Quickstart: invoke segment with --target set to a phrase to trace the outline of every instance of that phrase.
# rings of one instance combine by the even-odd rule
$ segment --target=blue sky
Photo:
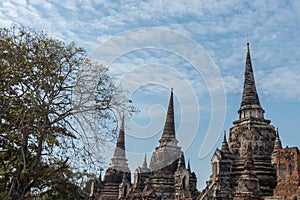
[[[199,190],[203,189],[205,182],[209,178],[211,155],[216,148],[221,146],[221,136],[225,129],[228,133],[234,119],[236,121],[241,98],[246,51],[246,43],[249,39],[254,72],[261,103],[266,112],[266,116],[279,131],[284,146],[299,146],[300,114],[300,1],[264,0],[247,1],[243,0],[231,0],[163,1],[159,0],[149,1],[62,0],[1,0],[0,5],[0,26],[9,26],[13,23],[20,24],[47,32],[50,36],[69,42],[74,41],[100,60],[104,57],[115,56],[113,60],[103,61],[104,65],[109,65],[111,74],[116,81],[132,92],[130,97],[142,112],[132,119],[127,119],[127,147],[130,167],[132,171],[142,163],[143,154],[147,153],[149,159],[160,138],[169,97],[170,87],[174,88],[176,99],[175,103],[176,121],[178,140],[198,177]],[[111,159],[108,152],[107,163]]]

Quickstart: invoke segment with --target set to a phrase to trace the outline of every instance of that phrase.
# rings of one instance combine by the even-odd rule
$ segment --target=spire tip
[[[224,130],[224,135],[223,142],[226,143],[227,143],[226,136],[226,130]]]
[[[142,163],[142,168],[145,168],[146,170],[147,166],[147,155],[146,157],[147,154],[145,152],[144,158],[143,165]]]
[[[247,50],[249,54],[250,52],[250,45],[248,40],[247,42]]]
[[[171,88],[171,91],[169,103],[168,107],[167,114],[164,127],[162,136],[160,140],[159,139],[160,145],[161,146],[165,146],[166,144],[171,145],[177,145],[177,141],[175,135],[175,123],[174,114],[173,97],[173,88]]]

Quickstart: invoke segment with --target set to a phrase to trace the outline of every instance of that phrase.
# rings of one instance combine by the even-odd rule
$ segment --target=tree
[[[81,188],[80,185],[76,184],[81,177],[82,176],[86,176],[86,174],[80,173],[75,173],[71,171],[67,165],[65,165],[63,170],[62,168],[58,169],[51,166],[47,166],[47,168],[57,172],[55,173],[43,180],[42,184],[39,184],[39,187],[36,187],[32,189],[30,195],[26,197],[28,198],[38,200],[50,200],[57,199],[64,200],[62,199],[68,200],[72,199],[73,200],[86,200],[88,197],[88,193]]]
[[[0,170],[0,199],[24,199],[34,194],[48,194],[47,191],[53,191],[63,179],[57,177],[68,177],[74,169],[71,161],[75,156],[78,163],[83,163],[90,158],[85,157],[91,155],[90,149],[85,146],[88,142],[80,143],[80,139],[91,137],[82,121],[83,119],[88,121],[88,125],[99,121],[102,133],[112,133],[108,131],[112,126],[108,125],[109,122],[115,122],[117,116],[115,111],[126,110],[128,107],[126,98],[121,95],[120,90],[116,88],[108,74],[106,68],[88,59],[83,49],[76,47],[74,43],[66,44],[61,41],[50,38],[46,34],[21,27],[12,26],[11,28],[0,28],[0,35]],[[97,73],[91,74],[85,69],[94,69]],[[89,116],[97,116],[90,122]],[[82,113],[91,113],[86,116]]]

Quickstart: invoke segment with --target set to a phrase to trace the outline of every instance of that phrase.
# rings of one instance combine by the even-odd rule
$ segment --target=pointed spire
[[[172,88],[169,102],[167,114],[166,119],[162,136],[160,140],[159,139],[160,145],[160,146],[164,146],[168,144],[170,145],[170,142],[174,142],[174,140],[176,144],[174,145],[177,145],[177,141],[175,135],[175,124],[174,113],[173,96],[173,88]]]
[[[276,135],[274,144],[274,148],[271,156],[271,163],[274,165],[278,164],[277,163],[277,154],[278,150],[282,149],[282,145],[281,141],[279,137],[279,132],[277,127],[276,131]]]
[[[190,161],[190,159],[188,159],[188,164],[187,169],[190,173],[191,172]]]
[[[155,150],[152,155],[150,162],[149,168],[154,171],[155,171],[164,167],[169,164],[173,163],[173,162],[178,160],[179,157],[182,152],[180,147],[178,147],[178,141],[175,136],[175,122],[174,115],[173,94],[173,89],[171,89],[171,93],[168,108],[167,114],[163,131],[162,135],[159,141],[159,146],[155,148]]]
[[[253,70],[251,60],[249,43],[247,43],[246,65],[245,68],[244,85],[242,98],[241,105],[239,112],[239,118],[253,117],[258,118],[262,118],[263,120],[263,115],[264,111],[261,107],[256,87]]]
[[[128,172],[129,170],[127,162],[127,160],[125,152],[125,138],[124,117],[123,115],[122,120],[121,127],[119,133],[116,146],[113,157],[111,160],[112,161],[110,165],[111,168],[117,169],[119,170]]]
[[[229,149],[229,148],[226,137],[226,131],[224,131],[224,136],[222,144],[222,146],[221,150],[224,155],[227,155],[231,153]]]
[[[146,155],[145,153],[144,160],[142,166],[143,169],[146,169],[147,167],[147,160]]]
[[[124,122],[124,115],[122,118],[121,126],[118,137],[116,147],[114,154],[114,157],[125,157],[125,139]]]
[[[140,167],[138,167],[138,171],[141,173],[148,173],[150,170],[148,167],[146,154],[145,154],[142,166]]]
[[[274,147],[274,151],[277,150],[282,149],[282,145],[281,141],[279,137],[279,132],[277,127],[276,133],[276,137]]]
[[[226,131],[224,129],[224,134],[223,143],[227,143],[226,135]]]
[[[255,83],[253,70],[251,60],[250,52],[249,43],[247,43],[247,47],[246,64],[244,82],[244,88],[241,106],[248,105],[258,105],[260,106],[259,98],[256,90],[256,86]]]
[[[175,131],[174,114],[173,97],[173,89],[171,89],[171,93],[168,108],[167,115],[166,119],[163,133],[163,137],[175,137]]]

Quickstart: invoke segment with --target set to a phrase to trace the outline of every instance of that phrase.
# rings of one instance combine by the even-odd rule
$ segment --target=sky
[[[165,118],[171,88],[174,88],[177,139],[198,178],[198,190],[203,190],[211,172],[210,159],[216,148],[220,148],[224,131],[228,134],[233,121],[237,119],[237,113],[241,100],[246,52],[246,43],[250,42],[251,55],[257,88],[262,106],[265,110],[265,117],[271,120],[274,127],[278,127],[283,146],[299,146],[300,136],[299,132],[300,128],[299,118],[300,108],[300,1],[264,0],[189,0],[168,1],[158,0],[149,1],[65,0],[1,0],[0,5],[0,23],[2,27],[9,27],[13,23],[22,25],[46,32],[50,36],[64,41],[68,43],[73,42],[86,49],[88,54],[110,68],[109,72],[118,85],[128,90],[129,97],[140,111],[136,116],[126,119],[126,148],[130,168],[133,174],[136,167],[142,164],[144,154],[147,154],[148,163],[161,135]],[[107,167],[111,157],[112,143],[105,154],[106,160],[102,167]]]

